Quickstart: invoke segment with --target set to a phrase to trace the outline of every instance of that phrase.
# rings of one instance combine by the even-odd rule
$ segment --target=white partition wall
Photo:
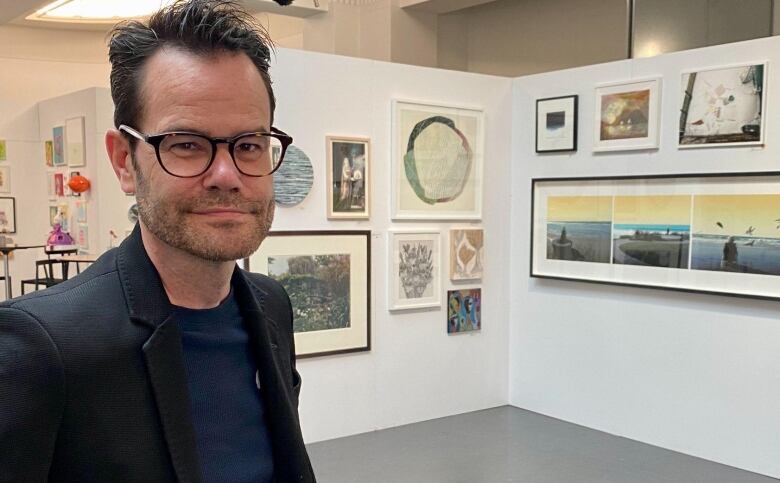
[[[659,56],[604,64],[519,78],[513,81],[513,128],[511,266],[510,404],[597,429],[772,476],[780,476],[780,420],[777,416],[780,394],[780,302],[530,278],[531,178],[757,171],[780,171],[780,39],[774,37]],[[680,150],[676,147],[680,108],[680,79],[682,71],[768,61],[765,147],[729,147]],[[597,84],[662,76],[660,149],[651,151],[593,153],[595,90]],[[535,99],[579,94],[579,150],[575,153],[537,155],[534,151]]]

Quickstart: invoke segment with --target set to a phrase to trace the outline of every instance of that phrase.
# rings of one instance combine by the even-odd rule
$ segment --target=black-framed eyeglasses
[[[121,132],[150,144],[155,148],[157,159],[162,169],[172,176],[186,178],[196,177],[206,172],[212,164],[215,158],[218,144],[228,144],[228,150],[238,171],[246,176],[259,177],[271,175],[280,167],[287,149],[293,141],[292,137],[277,129],[272,127],[270,132],[253,132],[243,133],[231,138],[214,138],[192,132],[168,132],[150,135],[145,134],[125,124],[118,126]]]

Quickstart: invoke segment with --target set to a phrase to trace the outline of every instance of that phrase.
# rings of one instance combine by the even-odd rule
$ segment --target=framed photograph
[[[450,230],[449,256],[450,258],[449,269],[450,277],[451,281],[473,280],[481,279],[483,275],[484,263],[484,231],[480,228],[458,228]]]
[[[309,193],[312,187],[314,178],[312,164],[307,154],[295,145],[290,145],[287,150],[284,159],[278,170],[273,174],[274,182],[274,195],[276,204],[284,206],[293,206],[302,202]],[[272,154],[276,160],[281,153],[280,148],[274,147]]]
[[[370,231],[304,231],[296,232],[282,231],[270,233],[259,249],[244,262],[248,270],[268,275],[282,284],[290,297],[293,306],[296,356],[301,358],[364,351],[370,351]]]
[[[11,234],[16,233],[16,219],[15,198],[11,197],[0,197],[0,233],[9,233]]]
[[[763,173],[689,174],[669,176],[652,176],[540,179],[533,179],[531,276],[771,299],[780,298],[780,172]]]
[[[679,132],[679,148],[692,148],[722,146],[747,146],[764,144],[764,123],[766,108],[766,85],[767,62],[734,66],[705,69],[683,73],[680,88],[681,96]]]
[[[577,150],[578,95],[574,95],[564,96],[536,100],[536,153],[569,152]]]
[[[477,331],[481,330],[481,288],[474,288],[472,289],[464,289],[448,290],[447,295],[447,330],[448,334],[453,334]]]
[[[65,125],[65,148],[67,163],[69,167],[76,167],[85,166],[86,162],[84,117],[78,117],[67,119]]]
[[[60,166],[66,166],[65,149],[65,130],[64,126],[57,126],[53,128],[52,136],[53,150],[53,164],[55,167]]]
[[[365,138],[327,136],[327,179],[328,219],[369,219],[371,189],[370,168],[370,140]]]
[[[11,191],[10,186],[10,166],[0,166],[0,193],[8,193]]]
[[[660,78],[649,79],[601,85],[596,88],[594,144],[594,151],[641,150],[659,148],[659,138],[661,82]]]
[[[441,267],[440,232],[436,230],[407,231],[393,230],[389,232],[390,257],[389,270],[389,310],[415,309],[441,306]]]
[[[408,102],[393,100],[391,182],[392,218],[398,220],[424,219],[429,220],[476,220],[481,219],[484,146],[484,129],[483,112],[475,109]]]

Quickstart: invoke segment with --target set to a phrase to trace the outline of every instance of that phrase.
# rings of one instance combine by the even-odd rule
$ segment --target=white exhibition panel
[[[780,63],[780,38],[774,37],[633,60],[628,60],[518,78],[513,83],[513,128],[511,266],[510,404],[600,430],[776,477],[780,476],[780,423],[776,408],[780,407],[780,302],[556,280],[530,278],[531,179],[535,178],[620,176],[757,171],[777,171],[780,166],[780,103],[780,78],[774,70]],[[765,146],[705,148],[681,150],[677,148],[681,72],[764,61],[768,61]],[[654,151],[593,152],[596,86],[613,82],[662,77],[660,149]],[[576,153],[538,154],[534,152],[535,99],[579,94],[579,145]]]

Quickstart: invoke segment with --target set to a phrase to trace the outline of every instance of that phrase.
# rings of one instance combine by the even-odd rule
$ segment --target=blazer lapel
[[[158,274],[144,248],[138,224],[135,230],[120,246],[117,257],[117,266],[127,302],[131,322],[152,329],[152,334],[142,347],[165,439],[177,479],[182,482],[201,482],[201,473],[198,458],[195,433],[190,410],[189,392],[183,360],[183,353],[179,328],[171,314],[173,310]]]

